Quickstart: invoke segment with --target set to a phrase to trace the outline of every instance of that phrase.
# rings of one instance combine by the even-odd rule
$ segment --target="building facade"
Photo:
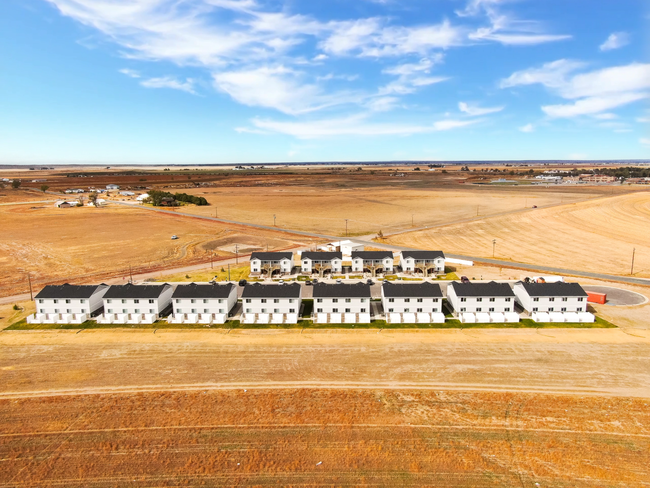
[[[587,294],[581,286],[577,283],[556,282],[554,283],[533,283],[517,282],[513,288],[517,301],[528,313],[541,312],[587,312]]]
[[[378,273],[393,273],[393,253],[390,251],[352,251],[352,272],[363,272],[368,271],[374,276]]]
[[[62,285],[46,285],[35,297],[36,313],[26,319],[31,323],[80,323],[85,321],[94,313],[101,309],[103,303],[102,299],[109,288],[106,284],[94,285],[75,285],[66,284]]]
[[[237,287],[233,284],[219,284],[215,283],[205,284],[192,283],[188,285],[178,285],[172,296],[173,316],[169,321],[173,323],[224,323],[230,313],[237,303]]]
[[[448,285],[447,292],[447,298],[448,302],[453,309],[453,313],[457,316],[464,313],[502,313],[515,311],[515,294],[507,283],[497,283],[493,281],[488,283],[467,283],[453,282]]]
[[[443,294],[439,285],[432,283],[404,283],[397,284],[386,282],[382,284],[382,302],[384,313],[442,313]]]
[[[244,314],[299,314],[302,302],[302,286],[298,283],[272,284],[266,284],[254,283],[245,286],[242,295],[242,304]]]
[[[402,272],[410,274],[421,274],[424,276],[443,274],[445,271],[445,254],[441,251],[402,251],[400,254],[400,265]]]
[[[313,252],[307,251],[302,253],[300,257],[301,263],[301,272],[309,274],[317,273],[322,276],[326,273],[342,273],[342,267],[343,257],[341,252]]]
[[[250,260],[251,274],[266,274],[270,276],[275,273],[284,274],[291,274],[293,270],[293,252],[252,252]]]
[[[104,314],[152,315],[158,318],[163,311],[171,305],[171,300],[174,289],[169,284],[157,285],[141,285],[128,284],[124,285],[112,285],[103,296]]]
[[[371,297],[370,285],[363,283],[350,284],[338,283],[332,284],[316,283],[313,285],[314,313],[345,313],[360,314],[371,313],[370,303]]]

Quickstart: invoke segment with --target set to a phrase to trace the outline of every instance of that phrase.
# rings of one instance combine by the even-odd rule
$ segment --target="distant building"
[[[392,251],[387,250],[385,251],[352,251],[352,272],[369,272],[373,277],[378,273],[393,273],[393,262],[394,260]]]
[[[382,287],[382,304],[386,318],[389,323],[445,323],[445,316],[442,310],[443,296],[439,284],[425,282],[421,283],[399,283],[383,282]]]
[[[91,314],[99,310],[103,304],[102,299],[109,287],[105,284],[95,285],[75,285],[65,284],[63,285],[46,285],[35,297],[36,313],[27,318],[28,323],[47,323],[80,324],[90,318]]]
[[[237,287],[233,284],[219,284],[215,283],[205,284],[190,283],[192,284],[177,286],[172,296],[173,316],[169,318],[169,323],[211,324],[215,323],[224,324],[228,315],[237,303]]]
[[[583,174],[579,176],[580,181],[591,183],[609,183],[617,181],[616,177],[612,176],[596,174]]]
[[[518,322],[519,318],[515,311],[515,297],[514,293],[508,284],[491,281],[487,283],[467,283],[453,282],[448,285],[447,292],[447,300],[453,311],[454,315],[460,318],[461,322],[471,323],[476,322],[483,323],[496,322],[500,323],[507,322]]]
[[[242,293],[243,321],[248,324],[260,323],[269,324],[297,323],[301,305],[302,288],[299,283],[283,284],[265,284],[254,283],[245,286]]]
[[[127,284],[125,285],[112,285],[103,297],[104,307],[104,314],[98,319],[98,323],[116,323],[125,324],[152,323],[159,318],[162,312],[170,306],[173,289],[170,284],[156,285],[141,285]]]
[[[106,190],[119,190],[120,188],[120,186],[115,184],[108,184],[110,185],[106,185]]]
[[[555,282],[551,283],[535,283],[517,282],[513,289],[517,301],[531,316],[536,322],[569,322],[573,323],[586,322],[593,322],[596,318],[587,311],[587,303],[588,295],[578,283]]]
[[[293,252],[253,252],[251,255],[250,262],[251,274],[266,274],[267,276],[271,276],[275,273],[282,274],[291,274],[293,267]]]
[[[369,323],[371,319],[371,294],[370,285],[363,283],[350,284],[344,283],[329,284],[321,283],[313,284],[314,314],[317,323]]]
[[[341,252],[311,252],[307,251],[302,253],[300,257],[301,261],[301,272],[310,274],[313,273],[318,273],[321,277],[328,273],[330,274],[342,272],[342,266],[343,256]]]
[[[421,274],[424,276],[443,274],[445,270],[445,254],[441,251],[402,251],[400,254],[400,267],[404,273],[415,274]]]

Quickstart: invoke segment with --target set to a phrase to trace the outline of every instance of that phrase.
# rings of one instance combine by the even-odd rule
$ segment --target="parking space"
[[[585,291],[590,292],[605,294],[607,295],[606,305],[615,306],[623,306],[640,305],[647,302],[648,298],[641,294],[627,290],[608,286],[587,285],[583,286]]]

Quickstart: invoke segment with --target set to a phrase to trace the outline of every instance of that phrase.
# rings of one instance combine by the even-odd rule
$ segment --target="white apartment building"
[[[453,310],[454,315],[459,317],[464,322],[503,322],[520,321],[515,311],[515,294],[507,283],[499,283],[492,281],[488,283],[467,283],[453,282],[448,285],[447,292],[447,300]]]
[[[370,272],[374,276],[378,273],[386,273],[393,272],[393,262],[394,260],[392,251],[385,250],[387,251],[352,251],[352,272]]]
[[[301,254],[301,272],[310,274],[313,273],[318,273],[322,276],[325,272],[336,273],[342,272],[342,265],[343,257],[341,252],[316,252],[306,251]]]
[[[90,318],[91,314],[102,308],[103,303],[102,298],[109,288],[106,284],[95,285],[77,285],[65,284],[63,285],[46,285],[35,297],[36,313],[27,318],[28,323],[61,323],[70,324],[81,323]]]
[[[278,273],[281,274],[292,274],[294,264],[292,252],[253,252],[251,255],[250,262],[251,274],[259,274],[263,273],[270,274]]]
[[[595,319],[593,315],[587,311],[587,303],[588,295],[578,283],[555,282],[551,283],[533,283],[517,282],[513,289],[517,302],[530,314],[532,319],[538,322],[593,322]]]
[[[425,276],[443,274],[445,270],[445,254],[441,251],[424,251],[418,250],[414,251],[401,251],[399,263],[402,272],[410,274],[422,274]]]
[[[299,283],[269,284],[254,283],[245,286],[242,295],[243,317],[244,323],[297,323],[299,313],[302,302],[302,288]]]
[[[382,304],[386,320],[390,323],[445,323],[445,317],[442,311],[443,295],[439,284],[425,282],[419,283],[399,283],[383,282],[382,287]]]
[[[126,284],[124,285],[114,285],[110,287],[103,297],[104,313],[97,321],[101,323],[152,323],[160,317],[161,312],[171,305],[171,298],[174,290],[170,284],[156,285],[142,285]]]
[[[187,285],[179,284],[175,289],[172,296],[173,316],[169,318],[169,323],[193,323],[210,324],[215,323],[224,324],[228,316],[237,303],[237,288],[233,283],[223,284],[212,283],[206,284],[200,284],[192,283]]]
[[[334,284],[316,283],[313,287],[314,308],[313,313],[316,323],[371,323],[371,294],[370,285],[364,283],[348,284],[338,283]]]

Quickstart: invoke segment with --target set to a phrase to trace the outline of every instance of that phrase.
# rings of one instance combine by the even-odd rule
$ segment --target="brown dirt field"
[[[223,258],[234,257],[234,250],[229,248],[237,241],[242,254],[258,249],[285,249],[297,245],[288,235],[192,219],[174,217],[135,208],[121,207],[55,209],[50,206],[34,210],[28,205],[0,207],[0,219],[3,223],[0,235],[0,295],[14,295],[28,290],[26,272],[31,274],[35,290],[47,282],[96,281],[110,277],[127,277],[130,265],[136,273],[210,261],[209,252],[218,249],[217,256]],[[172,234],[178,235],[180,239],[170,240]]]
[[[217,206],[219,218],[256,224],[273,225],[273,214],[279,227],[334,235],[345,235],[345,219],[349,219],[348,226],[349,235],[361,235],[410,228],[412,220],[415,227],[443,224],[457,220],[476,217],[477,209],[481,216],[522,209],[536,205],[540,206],[581,201],[598,196],[600,191],[593,189],[565,189],[527,188],[505,189],[482,187],[457,187],[452,190],[436,189],[425,179],[420,181],[406,180],[400,183],[393,180],[380,186],[368,188],[355,180],[350,181],[340,178],[338,183],[327,181],[317,185],[312,182],[301,186],[293,186],[290,182],[279,183],[269,187],[231,187],[196,189],[187,192],[206,198],[211,203],[210,207],[185,207],[179,211],[191,214],[214,216]]]
[[[55,195],[45,194],[39,192],[20,190],[16,190],[8,188],[0,189],[0,204],[5,204],[25,202],[29,202],[44,201],[48,200],[53,202],[58,199]],[[61,199],[63,199],[62,195]]]
[[[423,231],[399,235],[387,238],[385,243],[424,249],[442,249],[446,252],[492,258],[492,240],[497,239],[495,258],[539,265],[559,267],[610,274],[629,275],[633,247],[636,248],[635,267],[635,277],[650,277],[650,244],[647,239],[650,226],[650,192],[641,192],[547,209],[537,209],[525,213],[493,217],[473,222],[445,226]]]
[[[456,486],[479,487],[497,486],[614,487],[647,486],[650,478],[647,455],[650,450],[650,411],[646,399],[602,398],[513,393],[483,393],[379,389],[362,391],[318,390],[241,390],[100,395],[24,399],[0,401],[0,486],[242,486]]]

